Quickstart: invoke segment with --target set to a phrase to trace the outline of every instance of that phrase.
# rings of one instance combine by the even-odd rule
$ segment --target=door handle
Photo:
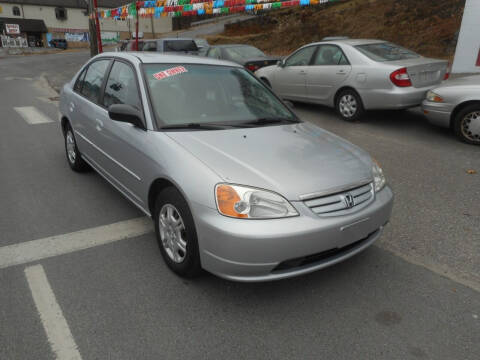
[[[304,70],[300,70],[299,74],[300,72],[300,75],[306,75],[306,71]]]
[[[97,131],[101,131],[104,125],[102,120],[98,119],[95,119],[96,125],[96,127]]]
[[[337,71],[337,74],[341,75],[345,75],[346,73],[346,71],[344,70],[341,70]]]

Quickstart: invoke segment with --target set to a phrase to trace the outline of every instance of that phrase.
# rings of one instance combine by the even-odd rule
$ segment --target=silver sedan
[[[470,144],[480,145],[480,75],[475,76],[464,77],[448,81],[428,93],[422,105],[424,113],[431,123],[444,127],[451,128],[459,139]]]
[[[62,90],[60,104],[68,165],[75,171],[94,169],[135,205],[154,220],[160,251],[167,265],[180,276],[195,276],[202,268],[224,278],[241,281],[273,280],[304,274],[342,261],[364,250],[379,238],[391,215],[393,196],[380,167],[365,151],[318,127],[301,121],[257,78],[237,64],[199,57],[117,52],[100,55],[89,61]]]
[[[394,44],[379,40],[342,39],[309,44],[302,47],[276,65],[262,68],[256,72],[257,76],[270,86],[282,99],[320,104],[336,108],[337,112],[344,120],[353,121],[359,119],[365,110],[384,109],[403,109],[420,105],[428,90],[437,85],[448,76],[448,61],[425,58],[411,51]]]

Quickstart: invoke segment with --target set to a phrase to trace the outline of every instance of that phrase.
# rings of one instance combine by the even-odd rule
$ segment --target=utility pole
[[[101,37],[101,32],[98,14],[98,7],[97,0],[93,0],[95,19],[95,24],[97,39],[97,45],[99,53],[103,53],[103,49]]]
[[[89,30],[90,52],[92,58],[98,54],[98,45],[96,33],[96,29],[95,20],[93,16],[94,7],[93,4],[93,0],[84,0],[88,2],[89,24]]]

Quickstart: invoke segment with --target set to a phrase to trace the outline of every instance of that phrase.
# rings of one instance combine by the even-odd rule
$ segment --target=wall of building
[[[480,72],[480,0],[466,0],[465,8],[454,60],[452,72],[457,73],[475,73]]]

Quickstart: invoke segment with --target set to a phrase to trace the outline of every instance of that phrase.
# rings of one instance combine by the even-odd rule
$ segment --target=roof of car
[[[211,45],[211,47],[225,48],[234,47],[253,47],[252,45],[244,44],[222,44],[218,45]]]
[[[112,57],[123,58],[132,61],[139,61],[143,63],[162,63],[169,64],[167,63],[182,64],[198,64],[213,65],[226,66],[243,67],[240,65],[229,61],[219,60],[217,59],[190,55],[168,54],[152,52],[107,52],[97,56],[100,57]]]
[[[330,40],[322,41],[315,44],[326,43],[340,43],[350,45],[352,46],[361,45],[371,44],[387,42],[385,40],[371,39],[340,39],[338,40]]]

